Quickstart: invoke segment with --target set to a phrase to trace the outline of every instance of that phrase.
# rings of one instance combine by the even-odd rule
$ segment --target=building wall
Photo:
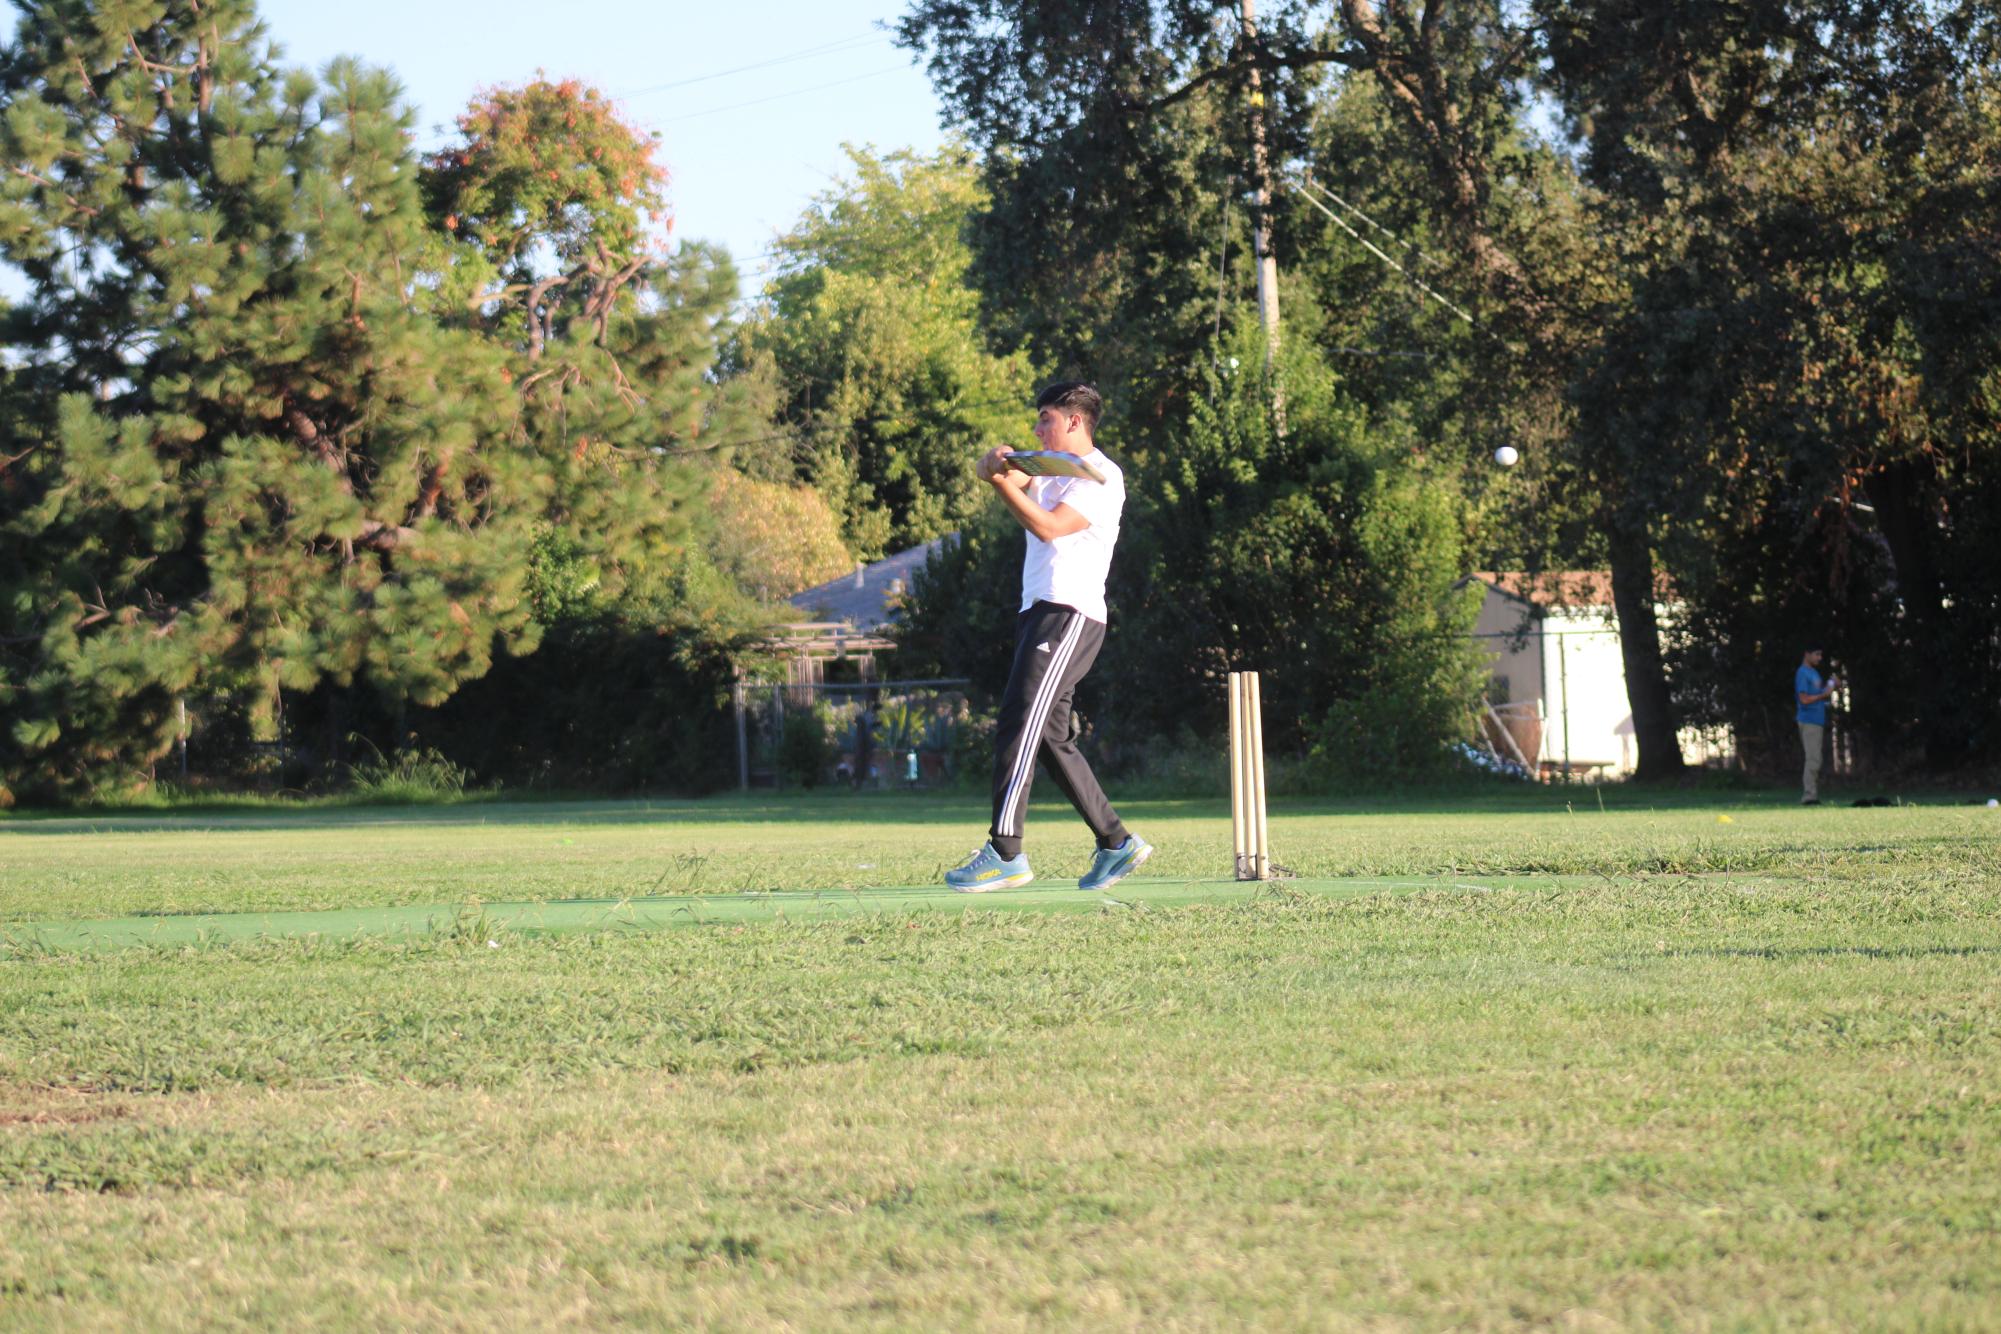
[[[1620,641],[1616,626],[1595,609],[1548,610],[1541,643],[1546,687],[1543,761],[1554,764],[1571,763],[1603,777],[1630,774],[1636,763],[1632,720],[1626,690]]]
[[[1618,777],[1630,774],[1637,766],[1637,749],[1626,686],[1619,633],[1609,607],[1537,608],[1489,586],[1473,631],[1492,656],[1491,674],[1507,682],[1506,700],[1536,704],[1543,721],[1540,761],[1546,766],[1560,766],[1567,760],[1586,777]],[[1735,758],[1730,737],[1685,730],[1680,737],[1684,759],[1691,764],[1729,764]],[[1673,608],[1656,608],[1665,623]],[[1531,612],[1524,636],[1523,611]],[[1497,690],[1492,702],[1503,702]]]
[[[1491,702],[1537,703],[1543,699],[1545,688],[1542,653],[1539,640],[1540,614],[1524,603],[1489,587],[1472,632],[1494,657],[1491,674],[1506,685],[1505,693],[1490,690]],[[1521,639],[1524,611],[1530,612],[1526,637]]]

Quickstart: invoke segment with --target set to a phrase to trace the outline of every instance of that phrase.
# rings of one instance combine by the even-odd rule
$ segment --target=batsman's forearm
[[[1013,486],[1004,481],[996,480],[991,484],[1001,500],[1017,520],[1029,533],[1044,541],[1052,540],[1053,527],[1049,514],[1029,498],[1027,489]]]

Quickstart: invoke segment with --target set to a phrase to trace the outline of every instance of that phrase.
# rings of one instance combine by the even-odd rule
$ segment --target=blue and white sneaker
[[[1155,849],[1136,834],[1129,834],[1124,843],[1117,848],[1096,850],[1090,870],[1078,881],[1081,890],[1101,890],[1109,887],[1134,871],[1148,859]]]
[[[945,883],[956,891],[977,893],[1026,885],[1034,879],[1025,851],[1010,860],[1001,857],[989,841],[975,852],[966,863],[945,873]]]

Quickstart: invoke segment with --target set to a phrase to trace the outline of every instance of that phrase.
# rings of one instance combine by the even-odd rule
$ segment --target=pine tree
[[[529,543],[553,485],[508,388],[505,350],[472,329],[446,327],[419,308],[416,294],[436,285],[406,112],[388,75],[338,60],[320,82],[281,68],[249,0],[105,0],[90,4],[26,4],[14,42],[0,51],[0,254],[27,275],[28,297],[7,318],[15,355],[0,543],[0,784],[52,795],[133,780],[171,745],[179,696],[247,691],[259,727],[272,729],[280,690],[367,678],[397,697],[433,702],[486,669],[497,645],[527,648],[536,633],[523,592]]]
[[[614,597],[651,563],[677,564],[694,535],[687,522],[709,485],[685,460],[728,449],[753,421],[734,410],[709,381],[727,310],[737,294],[735,271],[721,249],[694,243],[669,252],[659,230],[668,218],[656,138],[621,119],[605,95],[578,81],[538,78],[522,86],[487,89],[458,118],[461,138],[425,159],[421,183],[436,235],[447,239],[433,306],[447,323],[476,332],[505,349],[504,377],[518,398],[518,428],[540,463],[548,491],[546,521],[598,569],[605,595]]]
[[[439,277],[425,300],[444,324],[473,332],[500,350],[517,407],[516,426],[544,487],[530,565],[531,607],[544,637],[533,657],[504,660],[440,707],[404,716],[404,724],[489,779],[598,788],[700,790],[734,773],[711,761],[729,739],[728,683],[767,627],[770,613],[749,595],[770,592],[772,570],[744,568],[745,542],[772,514],[709,514],[718,464],[767,431],[768,414],[736,385],[715,383],[710,375],[737,291],[734,271],[722,250],[697,243],[666,247],[664,181],[654,137],[621,119],[604,95],[578,82],[542,79],[483,92],[459,119],[460,137],[425,159],[422,185],[433,228]]]

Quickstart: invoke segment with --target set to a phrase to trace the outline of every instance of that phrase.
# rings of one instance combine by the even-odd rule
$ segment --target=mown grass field
[[[1250,894],[1221,883],[1230,837],[1222,803],[1133,803],[1125,814],[1162,852],[1106,901],[1062,889],[1089,855],[1068,814],[1039,807],[1030,829],[1042,893],[947,900],[916,893],[979,838],[976,802],[900,796],[30,817],[0,819],[0,1325],[536,1327],[625,1323],[723,1328],[1779,1327],[2001,1328],[2001,813],[1966,803],[1802,811],[1776,798],[1674,799],[1577,789],[1273,809],[1273,853],[1302,878]],[[561,931],[495,906],[602,899]],[[75,930],[79,918],[184,926],[148,944]],[[258,914],[251,931],[208,931],[206,913]]]

